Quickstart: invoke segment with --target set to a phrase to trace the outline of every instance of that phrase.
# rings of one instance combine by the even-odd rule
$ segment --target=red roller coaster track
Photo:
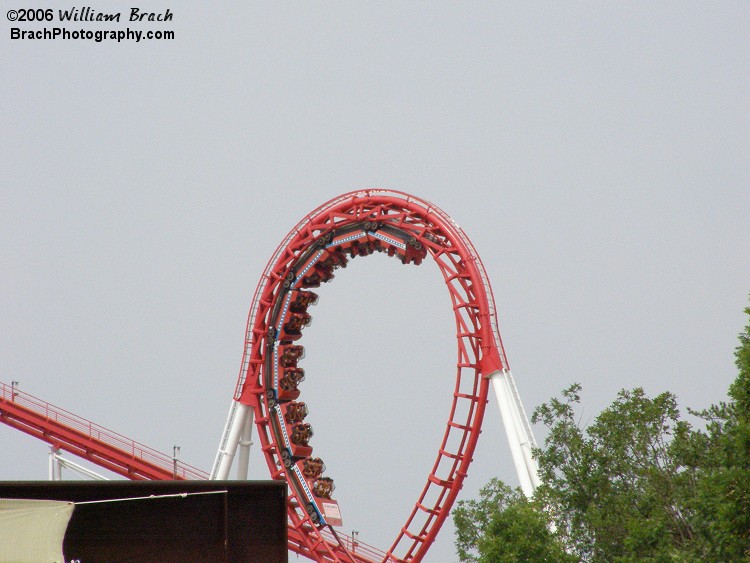
[[[322,561],[367,560],[347,551],[343,544],[331,544],[323,533],[329,523],[326,506],[331,490],[320,490],[321,473],[308,472],[313,454],[306,441],[294,440],[293,432],[300,429],[300,421],[289,421],[289,405],[296,405],[303,371],[297,364],[304,349],[297,343],[308,320],[307,305],[316,298],[309,290],[333,278],[333,271],[346,265],[348,259],[378,251],[400,259],[403,263],[419,265],[428,254],[436,262],[448,288],[456,323],[457,348],[456,381],[443,438],[422,492],[383,560],[392,561],[418,561],[423,558],[448,515],[465,477],[476,445],[487,400],[490,375],[508,369],[498,329],[494,300],[484,267],[468,237],[450,217],[434,205],[410,195],[394,191],[366,190],[341,195],[314,210],[290,231],[271,258],[257,288],[251,308],[246,335],[246,347],[234,400],[251,409],[271,477],[289,482],[289,526],[302,535],[306,548]],[[244,424],[230,415],[213,476],[224,474],[237,443],[231,443],[232,429]]]
[[[421,561],[447,517],[465,478],[478,439],[487,400],[490,377],[509,369],[500,337],[493,295],[481,260],[465,233],[449,216],[431,203],[398,191],[366,190],[341,195],[311,212],[289,232],[268,263],[257,288],[249,315],[244,356],[228,421],[211,478],[225,478],[238,444],[239,429],[252,415],[272,479],[285,479],[289,485],[288,524],[289,549],[318,561]],[[331,479],[323,475],[326,466],[312,454],[310,425],[303,422],[307,411],[304,403],[298,400],[301,392],[303,347],[298,342],[310,317],[306,309],[318,299],[311,289],[332,279],[334,270],[344,267],[349,259],[378,251],[410,264],[419,265],[429,254],[436,263],[448,288],[456,323],[457,356],[455,383],[443,437],[421,493],[386,553],[359,543],[356,551],[336,534],[337,508]],[[205,479],[207,474],[3,384],[0,397],[0,421],[131,479]]]
[[[0,422],[48,443],[57,448],[87,460],[99,466],[129,479],[162,480],[207,480],[210,474],[177,460],[167,454],[160,452],[18,389],[14,386],[0,382]],[[300,532],[290,526],[288,533],[288,546],[290,550],[313,559],[315,555],[309,551]],[[382,552],[359,541],[355,549],[360,555],[374,561],[382,559]],[[326,533],[327,541],[332,544],[338,544],[332,533]]]

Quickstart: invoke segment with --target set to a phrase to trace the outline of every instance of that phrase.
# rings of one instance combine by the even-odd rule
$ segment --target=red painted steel
[[[206,480],[210,476],[206,472],[177,460],[176,466],[172,457],[103,427],[4,383],[0,382],[0,422],[89,461],[98,466],[130,479],[161,480]],[[321,550],[311,551],[304,540],[303,534],[291,525],[288,532],[289,549],[302,555],[324,561],[341,560],[334,555],[326,559],[322,557]],[[358,541],[357,552],[363,556],[355,561],[370,561],[382,559],[382,552]],[[336,538],[330,532],[326,536],[328,544],[337,546]]]
[[[0,382],[0,421],[10,426],[53,445],[58,448],[90,461],[99,466],[131,479],[162,480],[204,480],[209,477],[206,472],[178,461],[169,456],[107,429],[8,385]]]
[[[255,293],[248,320],[245,350],[234,398],[253,408],[262,449],[272,478],[289,482],[288,541],[292,551],[320,562],[422,561],[448,514],[465,478],[476,445],[487,400],[489,373],[508,367],[498,328],[494,299],[483,264],[465,233],[448,215],[430,203],[399,191],[367,190],[344,194],[315,209],[289,232],[268,263]],[[301,490],[310,483],[302,483],[293,470],[296,463],[285,466],[280,452],[286,447],[280,441],[280,423],[270,424],[273,411],[264,374],[274,365],[268,361],[267,352],[275,347],[270,333],[271,312],[288,290],[283,284],[300,283],[292,267],[316,262],[308,254],[313,249],[337,247],[360,257],[378,249],[401,258],[403,262],[419,264],[428,253],[435,260],[445,280],[455,317],[457,344],[456,381],[446,426],[435,462],[409,516],[387,552],[338,536],[333,528],[317,527],[305,507],[309,505]],[[6,385],[0,383],[0,421],[130,479],[206,479],[209,475],[138,443]],[[304,283],[327,282],[324,267]],[[360,245],[334,233],[349,229]],[[283,334],[297,340],[294,324]],[[374,233],[383,228],[386,235],[378,238]]]
[[[248,320],[245,351],[234,398],[253,408],[261,445],[272,479],[286,479],[290,486],[289,526],[298,544],[294,550],[321,561],[421,561],[449,513],[466,475],[479,434],[489,387],[487,375],[508,366],[499,333],[493,295],[481,260],[465,233],[447,214],[428,202],[401,192],[366,190],[345,194],[326,203],[308,215],[289,232],[270,259],[256,290]],[[286,467],[281,454],[286,448],[277,424],[271,424],[276,393],[270,371],[276,369],[270,356],[275,345],[275,327],[281,302],[295,284],[327,282],[325,269],[320,270],[315,279],[303,278],[297,268],[308,271],[318,258],[311,258],[314,248],[365,256],[374,249],[397,255],[406,263],[421,261],[420,248],[424,248],[438,265],[448,289],[456,321],[458,350],[456,382],[444,435],[434,464],[428,475],[423,489],[387,554],[358,554],[316,526],[303,508],[310,498],[305,496],[304,485],[295,474],[293,465]],[[382,228],[386,231],[385,244],[375,241],[372,233]],[[402,248],[395,248],[401,235],[409,237]]]

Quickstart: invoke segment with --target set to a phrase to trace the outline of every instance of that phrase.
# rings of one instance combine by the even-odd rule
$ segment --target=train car
[[[273,408],[277,402],[287,402],[296,400],[300,394],[299,385],[305,378],[305,372],[303,368],[297,366],[298,362],[304,358],[304,346],[284,342],[274,347],[268,358],[266,366],[267,377],[266,384],[266,397],[269,409]]]
[[[273,409],[271,419],[274,432],[280,438],[281,446],[279,454],[285,468],[290,469],[295,462],[311,457],[313,449],[309,444],[310,437],[312,438],[313,433],[311,424],[305,423],[296,423],[290,426],[286,423],[283,410],[281,404],[276,404]]]
[[[304,313],[296,313],[290,311],[281,326],[281,330],[278,336],[279,339],[283,341],[297,341],[302,335],[302,329],[311,324],[312,319],[311,315]]]
[[[296,408],[290,403],[286,405],[277,404],[272,408],[271,427],[280,444],[279,457],[292,478],[291,482],[300,498],[305,500],[305,509],[315,526],[343,525],[337,501],[331,498],[335,487],[331,478],[321,476],[325,469],[325,465],[320,458],[312,458],[312,448],[309,444],[309,440],[312,436],[312,427],[308,424],[299,421],[299,403]],[[289,420],[296,420],[290,424]]]

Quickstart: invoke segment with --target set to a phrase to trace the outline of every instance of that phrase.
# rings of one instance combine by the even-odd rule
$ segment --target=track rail
[[[209,476],[207,472],[179,461],[175,462],[172,457],[108,429],[32,395],[21,391],[12,385],[0,381],[0,422],[122,476],[134,480],[207,480]],[[288,548],[295,553],[311,558],[321,555],[319,550],[309,549],[301,532],[290,525],[288,531]],[[382,559],[382,552],[357,540],[353,551],[356,561],[372,561]],[[338,546],[338,540],[331,531],[325,531],[324,536],[326,542]],[[348,537],[343,542],[351,552],[353,545]],[[336,561],[337,557],[331,556],[328,561]]]
[[[0,382],[0,421],[10,426],[129,479],[162,480],[204,480],[208,478],[208,473],[174,459],[167,455],[51,404],[16,388]]]
[[[271,478],[288,481],[288,518],[288,549],[317,561],[354,563],[422,561],[451,509],[466,476],[481,429],[491,376],[510,372],[499,331],[494,298],[484,266],[466,234],[448,215],[430,203],[398,191],[363,190],[336,197],[302,219],[286,236],[269,261],[257,287],[250,310],[245,337],[245,349],[230,412],[211,475],[0,382],[0,421],[129,479],[225,479],[244,425],[252,413]],[[298,421],[291,420],[279,372],[286,368],[297,370],[296,360],[284,364],[282,347],[295,347],[304,312],[290,310],[290,295],[331,279],[330,270],[345,264],[340,256],[365,256],[377,250],[417,265],[428,255],[434,259],[445,281],[456,323],[457,360],[455,367],[455,383],[443,437],[422,491],[387,552],[336,534],[324,505],[331,496],[318,488],[322,474],[309,475],[305,464],[313,458],[306,442],[295,451],[293,431],[300,430]],[[513,399],[521,405],[515,388]]]
[[[467,473],[480,431],[489,389],[488,377],[493,373],[509,369],[499,332],[494,297],[483,265],[474,247],[464,232],[447,214],[431,203],[401,192],[382,190],[363,190],[342,195],[320,206],[301,220],[284,238],[271,257],[257,286],[249,313],[244,353],[231,410],[212,475],[223,479],[236,447],[232,440],[243,421],[234,416],[239,404],[251,409],[263,451],[272,479],[285,479],[290,485],[289,529],[301,538],[300,550],[321,561],[419,561],[424,557],[449,513]],[[375,250],[384,251],[406,263],[420,264],[422,257],[431,256],[439,267],[448,290],[456,322],[457,359],[455,384],[443,438],[423,489],[390,548],[383,554],[359,555],[339,540],[326,535],[326,526],[321,527],[322,513],[309,491],[314,479],[300,478],[301,459],[289,464],[288,430],[274,412],[277,400],[280,347],[291,344],[278,335],[285,322],[289,292],[311,287],[306,274],[323,264],[339,266],[341,260],[334,255],[365,256]],[[329,281],[324,267],[321,282]]]

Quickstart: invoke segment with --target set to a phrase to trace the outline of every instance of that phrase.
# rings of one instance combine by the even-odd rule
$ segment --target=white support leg
[[[538,467],[530,452],[534,442],[528,421],[516,395],[512,376],[509,371],[496,371],[489,376],[497,399],[510,447],[512,457],[519,479],[521,488],[526,496],[531,497],[539,483],[538,472]]]
[[[247,480],[248,475],[250,448],[252,444],[252,432],[254,421],[254,411],[249,408],[243,425],[239,443],[237,478],[239,480]]]
[[[511,398],[515,407],[513,410],[516,421],[518,431],[523,439],[521,444],[524,457],[534,491],[540,484],[538,465],[533,456],[532,448],[536,447],[536,442],[527,416],[511,373],[508,369],[505,373],[505,382],[511,394]]]
[[[50,481],[61,481],[61,469],[60,464],[58,458],[58,454],[59,450],[54,446],[50,446],[49,461],[49,468],[48,472]]]
[[[250,408],[246,405],[233,400],[229,413],[225,428],[210,477],[211,480],[224,480],[228,479],[229,474],[247,415]]]

